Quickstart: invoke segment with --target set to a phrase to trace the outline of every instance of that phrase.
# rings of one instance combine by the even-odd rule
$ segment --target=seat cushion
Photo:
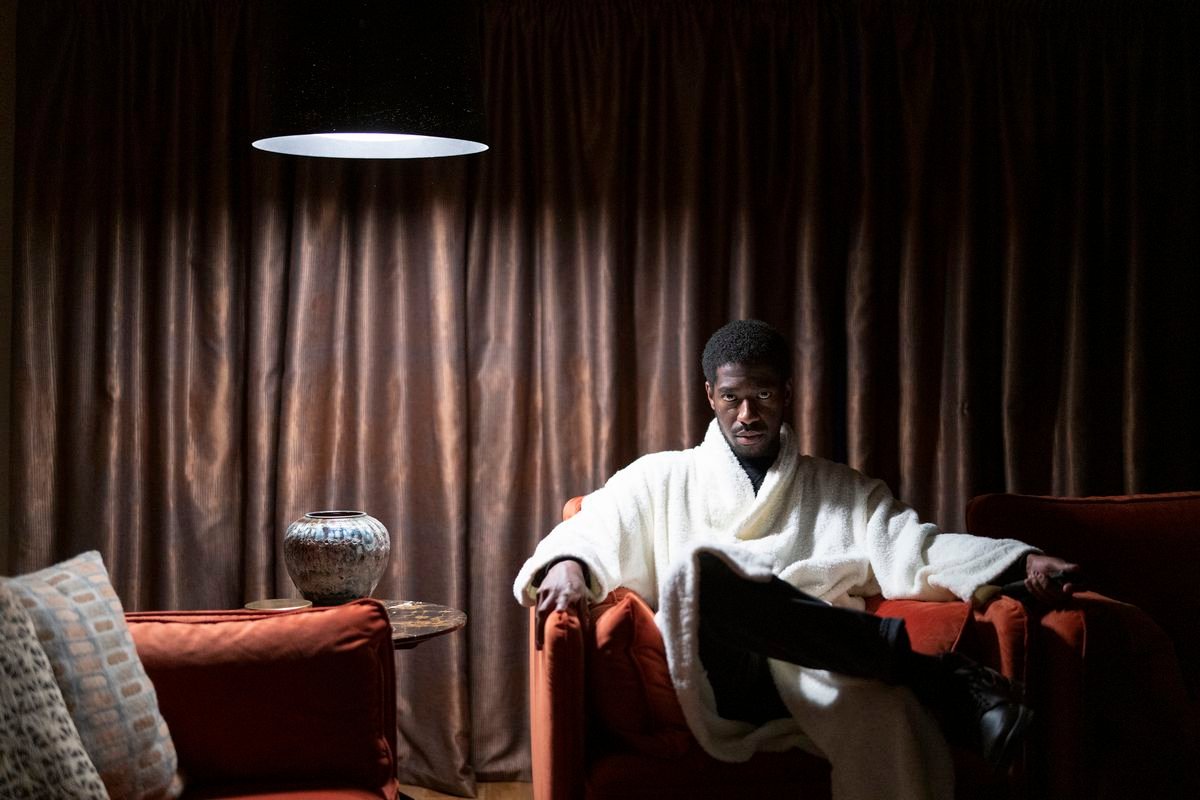
[[[593,635],[589,652],[589,685],[591,710],[609,731],[637,753],[659,758],[681,757],[696,746],[677,698],[666,659],[665,647],[652,610],[638,594],[622,587],[592,608]],[[904,618],[914,650],[931,654],[950,651],[960,639],[968,621],[970,606],[960,602],[940,603],[872,598],[867,608],[881,616]]]
[[[394,656],[387,613],[379,602],[365,599],[340,606],[279,613],[242,611],[133,613],[126,616],[143,663],[158,691],[161,709],[173,731],[181,765],[199,796],[226,796],[206,786],[257,783],[260,790],[316,785],[358,787],[386,799],[395,793],[394,758],[395,749]]]
[[[932,602],[913,600],[886,600],[876,596],[867,600],[867,610],[879,616],[904,619],[911,646],[917,652],[932,655],[948,652],[955,649],[966,628],[971,609],[968,604],[961,602]]]

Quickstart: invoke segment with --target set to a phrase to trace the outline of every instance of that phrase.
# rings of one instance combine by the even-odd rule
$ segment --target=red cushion
[[[592,608],[594,649],[589,653],[591,678],[590,685],[592,707],[607,729],[640,752],[663,758],[679,756],[689,749],[693,740],[677,698],[670,675],[663,641],[651,610],[641,597],[634,592],[620,588]]]
[[[913,600],[883,600],[877,596],[868,600],[866,609],[882,617],[903,618],[913,651],[933,655],[954,650],[966,626],[971,609],[966,602],[933,602]]]
[[[1192,589],[1196,567],[1200,562],[1200,491],[1168,494],[1080,498],[1060,498],[1005,494],[984,495],[969,502],[967,510],[967,528],[982,536],[1018,538],[1050,553],[1081,564],[1087,572],[1090,587],[1107,596],[1142,608],[1171,636],[1193,698],[1200,698],[1200,641],[1196,620],[1200,618],[1200,594]]]
[[[131,613],[126,616],[139,654],[158,695],[160,707],[175,740],[182,770],[200,787],[216,783],[271,782],[291,786],[319,785],[358,786],[384,798],[395,794],[394,759],[395,748],[394,659],[387,613],[377,601],[363,600],[340,606],[281,613],[240,611]]]

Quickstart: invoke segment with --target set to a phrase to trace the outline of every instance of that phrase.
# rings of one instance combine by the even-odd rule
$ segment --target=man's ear
[[[705,381],[705,392],[711,407],[715,412],[716,409],[716,405],[711,384],[707,381]]]
[[[784,389],[784,402],[785,406],[790,406],[792,402],[792,398],[793,394],[792,389],[792,381],[790,378],[785,382]]]

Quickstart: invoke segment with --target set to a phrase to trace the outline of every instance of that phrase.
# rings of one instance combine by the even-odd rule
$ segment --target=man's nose
[[[756,405],[751,398],[746,398],[739,404],[737,418],[739,422],[743,423],[752,422],[758,418],[758,414]]]

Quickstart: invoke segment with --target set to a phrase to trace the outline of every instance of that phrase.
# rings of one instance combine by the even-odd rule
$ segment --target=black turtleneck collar
[[[777,458],[778,453],[772,455],[754,458],[744,458],[734,455],[750,480],[756,496],[761,486],[767,473]]]

